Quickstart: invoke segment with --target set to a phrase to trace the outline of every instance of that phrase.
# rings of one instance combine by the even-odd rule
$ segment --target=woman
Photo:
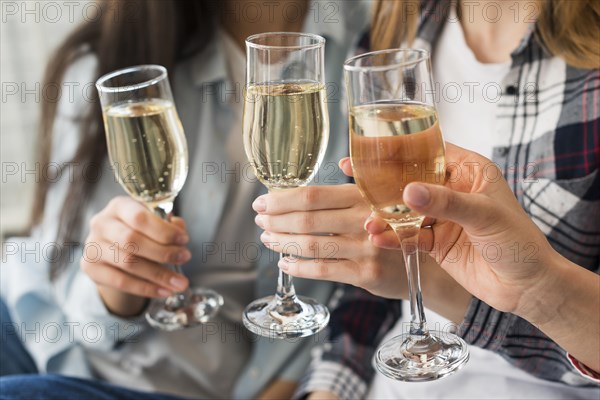
[[[109,71],[132,65],[152,63],[165,65],[169,69],[177,108],[187,136],[191,162],[187,184],[179,196],[174,223],[166,223],[124,195],[108,165],[99,104],[84,91],[70,104],[65,95],[59,104],[44,103],[43,113],[42,162],[69,163],[56,184],[40,184],[33,237],[22,240],[28,245],[57,243],[62,252],[50,262],[37,262],[21,253],[12,255],[2,267],[2,295],[7,304],[19,337],[32,358],[20,372],[56,373],[87,378],[92,377],[131,388],[183,396],[219,398],[290,397],[309,360],[309,350],[319,337],[289,342],[255,338],[241,326],[242,309],[252,300],[275,291],[274,255],[258,244],[258,229],[252,224],[251,201],[263,189],[247,172],[241,136],[242,91],[245,66],[244,39],[251,34],[267,31],[308,31],[326,36],[327,77],[332,91],[340,87],[341,65],[353,38],[349,29],[360,27],[366,15],[360,3],[338,4],[332,20],[330,2],[286,1],[275,3],[232,1],[221,2],[203,1],[103,1],[101,17],[78,28],[58,51],[48,69],[47,83],[78,82],[83,87]],[[190,285],[211,287],[225,296],[225,305],[215,320],[196,329],[168,333],[151,329],[143,321],[143,311],[149,297],[163,297]],[[95,398],[107,389],[113,397],[145,397],[143,393],[90,381],[76,381],[65,377],[2,377],[2,394],[29,398],[45,391],[59,397]],[[332,131],[327,160],[337,160],[345,151],[336,93],[330,96]],[[327,303],[334,289],[332,284],[317,285],[298,282],[298,291]],[[169,260],[187,266],[185,275],[177,274],[159,265]],[[47,336],[47,327],[60,329],[62,334]],[[26,334],[39,325],[35,341]],[[347,178],[329,175],[324,177],[336,182]]]
[[[497,352],[515,366],[538,378],[538,386],[551,381],[565,388],[593,384],[589,377],[600,370],[598,340],[598,268],[600,264],[600,239],[597,228],[600,212],[599,172],[600,156],[598,123],[600,111],[598,106],[600,54],[598,39],[600,4],[592,1],[571,2],[557,1],[533,2],[515,18],[515,2],[499,2],[464,2],[422,1],[377,2],[371,35],[363,38],[361,51],[409,45],[431,50],[434,75],[442,92],[438,105],[440,124],[448,140],[493,158],[517,200],[507,193],[506,183],[496,175],[496,184],[486,186],[485,197],[479,194],[461,195],[431,187],[431,202],[418,203],[415,196],[424,189],[416,185],[406,191],[405,199],[420,212],[451,220],[455,224],[438,222],[433,230],[422,232],[423,240],[444,245],[476,234],[480,242],[497,241],[504,255],[518,251],[519,263],[491,265],[481,258],[481,247],[473,250],[480,256],[474,263],[460,259],[456,266],[438,252],[423,263],[422,282],[426,306],[460,325],[459,334],[470,344]],[[338,187],[305,188],[305,195],[292,198],[283,192],[260,197],[254,202],[258,225],[267,230],[261,238],[275,251],[291,242],[299,243],[297,255],[310,254],[307,250],[329,246],[339,250],[332,259],[282,261],[279,265],[291,275],[349,283],[389,298],[407,298],[406,286],[399,256],[387,263],[378,247],[398,247],[390,232],[383,232],[381,221],[366,221],[369,237],[362,229],[367,208],[353,185]],[[469,87],[483,87],[489,82],[500,88],[501,96],[479,92],[480,101],[469,95]],[[561,303],[571,311],[554,310],[550,304],[557,279],[561,279]],[[448,146],[449,160],[460,161],[470,157],[481,163],[486,159]],[[443,92],[449,83],[464,83],[462,103]],[[364,374],[345,374],[344,382],[366,381]],[[309,233],[324,231],[338,235],[324,238]],[[473,165],[467,164],[462,178],[468,180]],[[454,208],[458,198],[471,208]],[[443,229],[456,230],[465,236],[453,236]],[[527,266],[521,263],[529,257],[537,262]],[[473,188],[465,186],[454,189],[467,193]],[[483,12],[498,8],[494,18]],[[351,307],[345,307],[349,314],[358,312]],[[440,211],[435,205],[449,207]],[[574,388],[570,395],[580,396]],[[493,175],[496,166],[486,172]],[[547,385],[545,393],[555,389]],[[510,270],[497,270],[502,265]],[[342,165],[351,174],[347,163]]]

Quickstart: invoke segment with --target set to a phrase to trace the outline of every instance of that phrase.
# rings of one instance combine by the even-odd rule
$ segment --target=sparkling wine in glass
[[[175,199],[185,182],[188,170],[188,154],[185,136],[173,100],[166,69],[157,65],[144,65],[115,71],[100,78],[96,83],[101,102],[110,161],[119,182],[130,196],[142,203],[157,215],[166,220],[170,220]],[[211,289],[192,288],[180,293],[175,293],[165,300],[152,299],[145,317],[153,327],[169,331],[190,327],[208,321],[217,311],[223,303],[223,298]],[[180,267],[176,265],[164,266],[181,273]]]
[[[386,376],[396,380],[413,382],[435,380],[451,374],[466,364],[470,355],[466,343],[459,337],[449,332],[428,330],[424,312],[419,273],[418,236],[424,217],[407,207],[403,201],[403,189],[411,182],[423,182],[442,185],[445,179],[445,148],[433,99],[433,89],[429,53],[423,50],[399,49],[368,53],[349,59],[344,66],[349,108],[351,160],[356,184],[374,212],[386,221],[395,232],[401,244],[408,278],[411,316],[410,332],[391,338],[378,349],[374,362],[377,369]]]
[[[257,177],[270,191],[288,190],[307,185],[315,174],[325,152],[328,141],[329,127],[324,78],[323,62],[325,40],[317,35],[293,33],[268,33],[251,36],[246,40],[247,58],[247,73],[243,119],[243,136],[245,151]],[[279,270],[277,289],[275,295],[253,301],[245,310],[243,316],[244,325],[251,331],[259,335],[275,338],[288,338],[309,336],[318,332],[326,326],[329,320],[329,312],[325,306],[312,299],[296,295],[291,276]]]

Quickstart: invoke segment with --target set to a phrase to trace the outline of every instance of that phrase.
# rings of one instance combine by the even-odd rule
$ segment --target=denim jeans
[[[0,376],[19,374],[36,374],[38,371],[34,362],[22,343],[17,330],[12,322],[9,312],[4,302],[0,299]]]
[[[13,324],[8,310],[4,302],[0,300],[0,400],[93,400],[111,400],[115,399],[134,400],[181,400],[181,398],[158,393],[141,392],[124,388],[99,381],[89,380],[56,375],[39,375],[33,360],[21,342],[19,335]]]

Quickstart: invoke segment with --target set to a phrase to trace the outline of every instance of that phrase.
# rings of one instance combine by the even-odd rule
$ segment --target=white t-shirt
[[[432,56],[433,75],[436,93],[436,105],[439,115],[440,124],[445,140],[452,143],[476,152],[486,157],[491,158],[493,146],[492,133],[495,129],[496,108],[495,103],[500,100],[501,90],[500,82],[510,70],[510,61],[498,64],[485,64],[478,61],[466,42],[460,22],[456,17],[456,13],[453,7]]]
[[[498,64],[484,64],[478,61],[466,42],[460,22],[456,17],[456,11],[452,9],[432,56],[434,82],[440,82],[436,87],[437,107],[441,127],[445,140],[490,158],[492,154],[495,117],[495,101],[500,99],[500,83],[510,68],[510,62]],[[371,399],[481,399],[541,399],[588,398],[596,393],[588,388],[577,388],[539,379],[513,366],[497,353],[469,345],[470,359],[462,371],[440,380],[421,383],[409,383],[393,381],[380,374],[376,375],[367,397]],[[426,310],[428,325],[431,329],[447,327],[451,322],[430,310]],[[410,319],[409,302],[403,302],[403,317],[383,341],[403,333],[403,323]]]

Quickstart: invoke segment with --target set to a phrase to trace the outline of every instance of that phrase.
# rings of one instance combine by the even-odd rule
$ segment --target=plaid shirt
[[[501,83],[503,94],[496,107],[496,131],[492,132],[494,142],[493,159],[503,171],[505,177],[523,207],[558,252],[573,262],[591,271],[600,272],[600,141],[599,126],[600,69],[584,70],[567,65],[563,60],[548,53],[542,46],[533,26],[513,53],[510,71]],[[371,359],[378,342],[400,315],[398,302],[377,301],[355,288],[341,295],[330,324],[330,342],[316,358],[299,391],[299,396],[315,390],[330,390],[345,399],[363,398],[373,374]],[[497,352],[515,366],[543,379],[579,386],[591,383],[571,361],[564,350],[534,326],[513,314],[501,312],[474,297],[457,332],[467,343]],[[422,2],[421,17],[416,40],[412,47],[432,50],[447,19],[448,2],[428,0]],[[370,38],[365,33],[359,44],[357,54],[368,51]]]

